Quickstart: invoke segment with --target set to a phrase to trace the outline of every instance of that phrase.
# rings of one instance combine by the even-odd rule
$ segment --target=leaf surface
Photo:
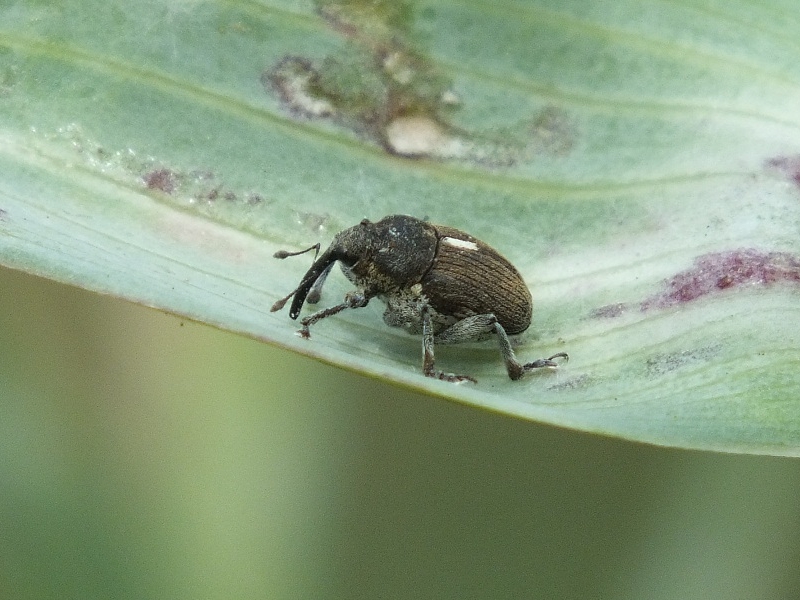
[[[274,343],[352,370],[493,411],[630,439],[679,447],[787,455],[800,455],[800,41],[800,18],[791,2],[529,2],[281,2],[143,1],[124,6],[90,1],[50,4],[26,0],[0,5],[0,264],[123,298]],[[463,229],[497,248],[520,269],[534,296],[534,322],[515,350],[526,361],[564,351],[572,358],[559,369],[509,381],[494,344],[436,349],[439,367],[476,376],[478,385],[453,385],[421,377],[419,340],[383,326],[377,301],[364,310],[346,312],[315,325],[310,341],[298,338],[286,312],[269,314],[271,304],[296,286],[310,258],[272,259],[276,249],[302,249],[360,221],[402,212]],[[350,287],[338,272],[329,279],[322,303],[336,304]]]

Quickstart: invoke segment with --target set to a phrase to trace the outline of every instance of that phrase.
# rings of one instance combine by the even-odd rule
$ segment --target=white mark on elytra
[[[447,244],[460,249],[477,251],[478,247],[476,243],[471,241],[463,240],[451,237],[442,237],[442,243]]]

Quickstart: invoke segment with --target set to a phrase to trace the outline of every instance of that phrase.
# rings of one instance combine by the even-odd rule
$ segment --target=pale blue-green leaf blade
[[[800,455],[800,84],[800,18],[789,2],[502,2],[324,2],[227,3],[196,0],[174,3],[10,2],[0,7],[0,262],[4,265],[139,302],[281,345],[344,367],[493,411],[651,443],[738,452]],[[383,325],[378,304],[316,324],[311,340],[300,339],[285,312],[269,313],[271,303],[295,288],[311,257],[275,261],[273,251],[308,247],[359,221],[402,212],[464,229],[498,248],[519,268],[534,293],[534,322],[516,349],[523,360],[569,351],[568,364],[511,383],[494,345],[438,349],[439,366],[478,377],[478,385],[453,385],[420,376],[420,341]],[[334,304],[350,289],[338,273],[327,284],[323,303]]]

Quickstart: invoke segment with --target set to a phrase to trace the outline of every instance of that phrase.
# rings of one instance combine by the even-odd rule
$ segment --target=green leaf
[[[800,455],[800,25],[794,4],[781,0],[757,2],[441,2],[157,2],[38,2],[27,0],[0,5],[0,263],[253,336],[349,369],[493,411],[654,444],[753,453]],[[273,302],[293,289],[310,263],[306,256],[277,262],[276,249],[302,249],[360,221],[402,212],[466,230],[497,248],[519,267],[534,295],[534,322],[515,350],[526,361],[566,350],[571,361],[557,369],[509,381],[493,344],[436,349],[439,367],[476,376],[478,385],[454,385],[421,376],[420,341],[383,325],[379,306],[343,313],[315,325],[310,341],[299,338],[285,312],[268,313]],[[322,302],[337,303],[349,287],[340,274],[331,277]]]

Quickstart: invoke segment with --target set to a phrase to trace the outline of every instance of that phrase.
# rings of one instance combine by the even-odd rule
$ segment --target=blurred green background
[[[117,300],[3,269],[0,274],[2,356],[0,371],[0,598],[232,598],[677,598],[795,598],[800,596],[800,462],[788,459],[719,455],[654,448],[523,422],[412,393],[252,341]]]

